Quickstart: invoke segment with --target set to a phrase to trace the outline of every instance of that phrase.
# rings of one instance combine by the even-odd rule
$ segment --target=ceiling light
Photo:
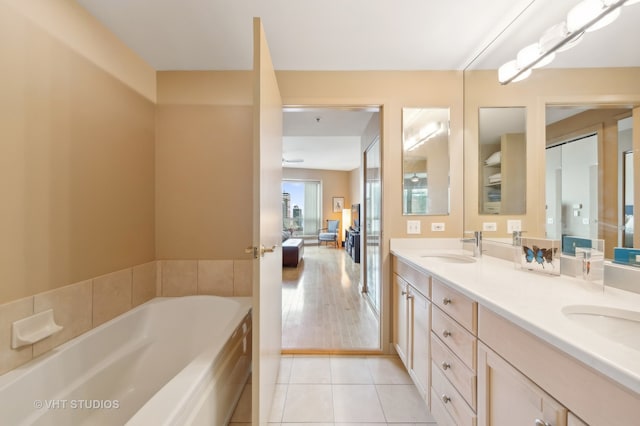
[[[601,0],[583,0],[571,9],[567,16],[567,28],[570,33],[577,31],[588,25],[585,29],[588,32],[596,30],[609,24],[619,17],[620,12],[619,8],[612,10],[608,9],[618,2],[608,2],[611,4],[606,4]],[[610,12],[598,19],[605,11]],[[592,23],[596,19],[598,20]]]
[[[621,6],[627,4],[631,1],[636,2],[640,0],[584,0],[570,10],[565,23],[559,24],[547,30],[541,38],[536,50],[535,45],[528,46],[519,52],[518,59],[507,62],[498,69],[498,78],[501,85],[519,81],[529,76],[532,68],[538,67],[551,61],[556,51],[566,50],[576,44],[585,31],[592,31],[605,26],[614,21],[619,15]]]
[[[410,180],[414,183],[418,183],[419,182],[419,178],[415,172],[414,174],[411,178]]]
[[[547,65],[555,58],[555,53],[543,56],[544,52],[541,48],[539,43],[534,43],[520,50],[517,55],[516,64],[519,69],[529,66],[534,69]]]
[[[502,65],[498,70],[498,79],[500,83],[505,84],[512,81],[517,82],[523,80],[528,77],[531,73],[531,68],[525,71],[518,75],[521,70],[518,66],[516,60],[512,60]]]

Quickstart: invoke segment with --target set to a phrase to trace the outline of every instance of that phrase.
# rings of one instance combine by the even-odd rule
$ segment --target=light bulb
[[[539,43],[534,43],[520,50],[517,55],[516,60],[518,68],[522,69],[523,68],[538,60],[543,53]],[[555,57],[555,53],[551,53],[545,57],[537,63],[532,67],[534,69],[542,67],[549,64]]]
[[[520,69],[517,65],[517,60],[512,60],[502,65],[498,70],[498,79],[500,83],[505,83],[520,71]],[[517,77],[511,82],[517,82],[522,80],[528,77],[531,73],[531,68]]]
[[[583,27],[601,14],[607,7],[601,0],[583,0],[570,10],[567,16],[567,30],[572,33]],[[609,24],[615,20],[620,14],[620,9],[618,8],[608,14],[585,30],[589,32],[596,30]]]
[[[543,51],[547,51],[554,47],[567,37],[571,36],[567,28],[566,22],[562,22],[551,27],[544,32],[539,41],[540,49]],[[578,44],[583,38],[584,31],[566,43],[561,47],[557,49],[558,52],[562,52],[571,48]]]

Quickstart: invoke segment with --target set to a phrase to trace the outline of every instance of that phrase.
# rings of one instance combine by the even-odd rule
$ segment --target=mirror
[[[610,107],[584,106],[547,106],[546,114],[546,237],[559,239],[569,236],[593,239],[603,239],[605,243],[605,258],[613,258],[613,247],[633,247],[633,213],[634,187],[632,120],[632,110],[621,106]]]
[[[524,214],[526,210],[526,107],[484,107],[479,109],[479,136],[478,140],[479,170],[478,183],[479,205],[479,214]]]
[[[403,215],[449,215],[449,108],[403,108],[402,113],[403,145],[403,188],[402,195]]]

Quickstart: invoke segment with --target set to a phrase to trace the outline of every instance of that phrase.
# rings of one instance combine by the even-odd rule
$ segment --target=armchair
[[[339,240],[338,236],[339,220],[327,220],[327,228],[321,228],[318,232],[318,238],[319,246],[323,241],[327,243],[334,242],[337,249]]]

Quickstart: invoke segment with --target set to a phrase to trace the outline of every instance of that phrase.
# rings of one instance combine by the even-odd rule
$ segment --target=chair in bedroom
[[[327,243],[331,242],[335,243],[335,246],[338,247],[338,238],[339,220],[327,220],[327,228],[321,228],[318,232],[318,238],[319,246],[323,242]]]

